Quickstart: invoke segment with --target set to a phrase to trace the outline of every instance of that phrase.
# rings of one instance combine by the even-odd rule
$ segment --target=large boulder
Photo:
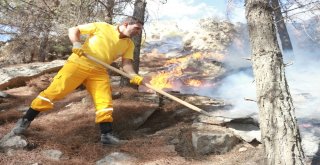
[[[42,75],[46,73],[56,72],[62,67],[65,62],[64,60],[54,60],[56,61],[48,62],[40,62],[25,64],[21,64],[2,68],[0,71],[0,90],[9,87],[15,87],[25,85],[25,82],[35,77]]]
[[[192,143],[194,148],[197,153],[202,154],[208,154],[212,153],[217,154],[221,154],[225,153],[229,151],[236,145],[240,142],[240,139],[239,139],[230,131],[226,128],[213,125],[209,125],[200,123],[194,123],[192,127],[196,129],[192,132]]]

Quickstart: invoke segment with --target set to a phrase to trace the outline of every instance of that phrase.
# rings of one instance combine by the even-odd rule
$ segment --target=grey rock
[[[28,80],[37,76],[39,76],[43,74],[57,71],[62,67],[65,62],[64,60],[54,60],[56,61],[48,62],[41,62],[25,64],[20,64],[18,65],[1,68],[0,73],[0,89],[4,89],[7,87],[13,87],[22,85]]]
[[[138,159],[126,153],[116,152],[115,152],[106,156],[102,159],[96,162],[96,165],[131,165],[135,164],[134,162]]]
[[[0,98],[5,98],[9,97],[9,94],[8,94],[4,92],[0,91]]]
[[[259,128],[259,127],[256,126],[251,124],[246,124],[234,123],[230,123],[228,124],[227,124],[230,130],[232,130],[234,134],[238,136],[242,139],[247,142],[251,142],[256,139],[257,141],[261,142],[261,132]]]
[[[16,135],[12,132],[11,132],[7,134],[0,140],[0,146],[6,150],[7,149],[20,149],[26,147],[28,143],[24,138],[25,137]]]
[[[60,160],[61,156],[62,158],[63,153],[59,150],[46,150],[42,152],[43,155],[48,158],[55,160]]]
[[[194,123],[193,126],[195,129],[192,133],[192,143],[195,151],[198,153],[203,155],[212,153],[217,154],[222,154],[227,152],[231,150],[234,146],[240,142],[240,140],[231,132],[227,129],[222,127],[211,125],[204,124],[200,123]]]

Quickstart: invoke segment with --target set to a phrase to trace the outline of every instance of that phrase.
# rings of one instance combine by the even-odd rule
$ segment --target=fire
[[[167,61],[166,60],[165,66],[167,66],[171,64],[175,64],[184,63],[188,60],[188,57],[184,57],[182,58],[174,58]]]
[[[160,72],[160,73],[154,76],[152,76],[152,78],[150,82],[150,84],[154,87],[158,89],[168,88],[172,88],[173,86],[169,80],[170,75],[169,72]]]
[[[183,70],[182,72],[183,68],[180,66],[179,66],[174,69],[175,70],[170,71],[170,75],[173,76],[182,76],[183,74]]]
[[[188,84],[188,85],[197,87],[201,86],[202,82],[199,80],[194,79],[191,79],[187,80],[186,84]]]
[[[202,54],[198,52],[193,54],[192,55],[193,59],[194,59],[198,60],[202,58]]]
[[[178,58],[174,58],[169,60],[165,63],[165,67],[166,66],[173,64],[178,64],[185,63],[189,60],[194,59],[198,60],[203,58],[203,55],[199,52],[195,53],[190,55],[188,55],[184,57]]]
[[[178,58],[174,58],[166,61],[165,66],[169,67],[166,71],[162,71],[151,77],[151,79],[150,84],[154,87],[158,89],[165,89],[163,88],[170,89],[179,89],[182,85],[186,85],[192,87],[211,87],[215,85],[213,84],[205,82],[207,81],[202,82],[201,80],[193,79],[183,80],[180,78],[184,75],[184,71],[188,71],[187,69],[189,64],[196,60],[200,60],[208,58],[212,59],[213,58],[222,60],[225,56],[222,54],[215,53],[209,52],[211,53],[204,53],[198,52]],[[210,74],[208,73],[210,72],[202,71],[201,75],[205,76]],[[190,67],[189,70],[190,72],[190,69],[197,69],[195,68]]]
[[[175,77],[179,77],[183,75],[183,71],[182,73],[183,68],[179,66],[177,68],[176,66],[173,70],[165,72],[163,71],[154,76],[152,76],[152,78],[150,82],[151,85],[159,89],[168,88],[173,88],[174,85],[173,84],[169,79]]]

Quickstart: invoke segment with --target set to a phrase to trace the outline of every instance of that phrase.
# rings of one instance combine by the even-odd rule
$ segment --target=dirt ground
[[[15,150],[10,154],[0,153],[0,164],[32,164],[36,163],[41,164],[93,164],[108,154],[115,152],[120,152],[130,154],[138,159],[133,164],[207,164],[225,165],[246,164],[262,164],[262,149],[261,145],[255,145],[244,143],[239,144],[231,151],[222,155],[200,155],[193,151],[191,136],[191,126],[196,113],[191,111],[181,116],[176,116],[172,113],[181,106],[174,103],[170,103],[156,110],[143,125],[138,128],[133,129],[126,125],[125,118],[130,111],[138,111],[145,108],[148,108],[148,104],[142,101],[138,102],[132,98],[137,94],[137,91],[131,88],[113,86],[113,92],[119,92],[123,95],[114,101],[114,105],[115,131],[125,143],[117,146],[104,146],[99,143],[99,128],[94,122],[94,108],[86,90],[78,89],[64,99],[56,103],[54,109],[50,111],[41,113],[33,122],[25,135],[29,143],[25,149],[19,150]],[[0,113],[0,135],[2,136],[8,133],[18,119],[28,107],[33,98],[48,85],[54,74],[47,74],[31,80],[25,86],[6,90],[5,92],[11,95],[11,97],[0,99],[0,107],[2,110]],[[49,159],[41,154],[43,150],[56,149],[63,152],[62,158],[58,161]],[[240,151],[239,148],[246,148],[246,151]]]

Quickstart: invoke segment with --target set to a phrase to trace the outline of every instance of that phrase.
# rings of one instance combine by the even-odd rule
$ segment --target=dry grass
[[[43,90],[51,83],[53,78],[56,73],[53,73],[49,74],[45,74],[37,78],[32,79],[27,82],[26,81],[26,86],[31,87],[33,87],[33,90],[37,92],[39,92]]]
[[[0,164],[31,164],[36,163],[48,165],[62,164],[63,165],[86,165],[93,164],[104,157],[104,156],[113,152],[122,152],[127,153],[137,158],[136,164],[212,164],[214,161],[216,165],[232,163],[234,164],[246,162],[246,159],[251,159],[257,149],[253,147],[246,153],[239,153],[236,149],[225,155],[213,156],[215,155],[200,156],[193,152],[191,141],[191,126],[195,112],[191,111],[187,111],[181,114],[175,112],[182,106],[175,103],[165,104],[162,109],[156,110],[142,126],[138,127],[134,126],[129,122],[140,116],[142,112],[157,108],[157,104],[152,103],[138,99],[140,94],[135,90],[131,88],[124,88],[114,87],[113,91],[120,92],[123,94],[121,98],[114,100],[114,117],[115,131],[119,134],[121,139],[129,140],[126,143],[118,146],[104,146],[100,144],[100,138],[99,127],[94,122],[95,118],[94,107],[90,98],[85,90],[78,89],[69,95],[64,99],[56,103],[53,110],[41,113],[32,124],[25,135],[29,143],[25,149],[12,151],[12,156],[4,153],[0,153]],[[22,115],[22,111],[17,111],[17,107],[27,107],[33,98],[38,94],[36,91],[44,88],[45,84],[49,84],[49,75],[29,81],[28,86],[7,90],[6,92],[14,96],[1,101],[9,106],[0,113],[0,136],[10,131],[18,118]],[[49,149],[56,149],[63,152],[62,160],[56,161],[45,157],[42,152]],[[179,143],[175,144],[170,143],[175,139],[179,139]],[[41,83],[37,83],[39,79],[45,80]],[[259,154],[255,158],[259,159]]]

